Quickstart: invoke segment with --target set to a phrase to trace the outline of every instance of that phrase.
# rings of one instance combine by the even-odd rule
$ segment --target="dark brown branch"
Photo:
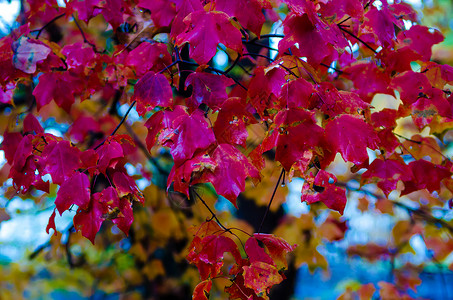
[[[158,72],[160,73],[160,74],[166,71],[178,63],[178,61],[175,61],[173,62],[169,65],[165,67],[165,68]]]
[[[28,257],[29,260],[31,260],[35,258],[44,250],[52,245],[50,239],[48,241],[41,245],[36,248]],[[73,230],[74,226],[72,223],[64,232],[69,232]]]
[[[276,61],[268,56],[260,54],[254,53],[247,53],[242,56],[255,56],[265,58],[269,60],[271,62],[272,62]]]

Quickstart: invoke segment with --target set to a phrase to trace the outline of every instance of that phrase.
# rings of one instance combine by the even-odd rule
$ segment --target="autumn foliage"
[[[444,41],[440,31],[420,25],[417,12],[406,3],[368,0],[323,1],[313,0],[105,0],[67,1],[63,8],[54,0],[26,0],[18,20],[22,24],[0,40],[0,101],[4,110],[2,147],[7,161],[2,170],[2,180],[13,179],[6,195],[32,198],[38,204],[50,198],[54,208],[46,230],[54,233],[49,246],[57,248],[63,244],[54,219],[68,211],[75,212],[69,234],[76,231],[96,245],[115,245],[126,236],[131,240],[137,275],[149,281],[172,272],[160,263],[156,251],[177,243],[183,246],[168,252],[179,263],[184,260],[197,267],[200,276],[192,281],[193,299],[208,299],[210,293],[226,293],[230,299],[267,299],[272,287],[282,282],[289,265],[326,268],[326,261],[316,248],[324,240],[342,240],[348,229],[343,214],[349,197],[361,196],[361,210],[366,211],[371,197],[381,212],[391,214],[392,206],[405,208],[409,218],[387,248],[374,245],[350,247],[348,253],[372,260],[403,251],[413,234],[420,234],[440,261],[451,252],[451,224],[430,214],[435,207],[445,207],[453,192],[452,164],[444,149],[453,123],[450,86],[453,82],[453,67],[431,61],[433,45]],[[300,200],[310,205],[310,211],[298,218],[276,213],[285,199],[285,184],[296,178],[304,179]],[[382,297],[406,297],[407,286],[383,282],[377,287],[365,285],[342,296],[364,299],[378,288]],[[70,126],[59,135],[47,129],[51,119]],[[243,211],[239,219],[234,212],[248,201],[264,209]],[[214,203],[226,200],[232,204],[230,214],[215,210]],[[320,226],[318,215],[326,207],[332,211]],[[414,206],[390,197],[391,193],[408,197]],[[112,223],[124,233],[105,233]],[[216,56],[224,55],[227,63],[220,67]],[[442,234],[433,234],[433,224],[442,227]],[[111,292],[112,282],[99,287]],[[347,165],[347,172],[336,168],[337,164]],[[279,38],[278,46],[274,47],[268,41]],[[270,225],[269,213],[279,220]],[[148,182],[141,191],[138,182]],[[392,203],[384,210],[381,203]],[[121,285],[128,286],[127,277]]]

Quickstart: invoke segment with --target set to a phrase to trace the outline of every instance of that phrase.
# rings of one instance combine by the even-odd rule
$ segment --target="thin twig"
[[[343,27],[344,26],[338,25],[338,28],[349,35],[356,39],[364,45],[365,47],[369,49],[376,54],[377,54],[377,51],[370,46],[364,41]]]
[[[268,56],[260,54],[254,53],[245,53],[247,54],[243,54],[243,56],[253,56],[262,57],[267,59],[271,62],[272,62],[276,61]]]
[[[214,68],[209,66],[209,67],[205,68],[207,69],[214,72],[221,74],[227,77],[232,79],[233,81],[244,89],[247,90],[247,88],[241,83],[236,79],[228,74],[224,71]],[[193,62],[182,60],[178,60],[176,61],[179,65],[179,63],[185,63],[185,64],[194,66],[198,67],[200,65],[198,64]]]
[[[169,173],[167,170],[163,169],[163,168],[154,157],[150,154],[145,145],[138,137],[130,125],[126,123],[125,126],[128,132],[132,137],[134,141],[153,166],[163,175],[168,178]]]
[[[36,38],[37,39],[39,39],[39,37],[44,29],[45,29],[49,26],[54,22],[64,16],[65,16],[65,13],[61,14],[55,17],[42,27],[41,28],[36,30],[32,30],[31,32],[38,32]]]
[[[196,191],[194,187],[191,187],[191,191],[195,194],[207,209],[208,209],[212,216],[210,220],[215,219],[216,221],[219,225],[224,231],[229,233],[237,238],[241,244],[244,249],[245,249],[244,244],[237,234],[234,233],[230,230],[233,229],[238,229],[236,228],[228,228],[223,225],[217,217],[216,215],[210,208],[207,204]],[[247,233],[249,236],[251,235]]]
[[[450,158],[449,158],[442,153],[442,152],[435,148],[431,145],[427,143],[423,143],[422,141],[417,141],[403,136],[394,132],[393,133],[394,135],[398,137],[402,138],[409,142],[416,143],[414,144],[422,145],[426,146],[430,148],[439,154],[445,159],[450,161]],[[410,153],[407,149],[405,150],[409,153]]]
[[[83,38],[84,42],[85,43],[92,47],[93,51],[97,53],[101,53],[105,52],[105,50],[102,52],[98,51],[95,44],[92,43],[87,39],[85,34],[78,22],[73,13],[72,15],[73,19]]]
[[[257,232],[258,233],[260,233],[265,220],[269,211],[274,198],[278,187],[281,179],[282,179],[283,175],[284,175],[285,171],[286,170],[282,169],[281,173],[278,179],[273,192],[270,200],[267,207],[264,215],[263,216],[261,223]]]
[[[169,65],[165,67],[165,68],[158,72],[160,73],[160,74],[164,72],[172,67],[178,63],[178,61],[175,61],[173,62]]]
[[[224,71],[225,73],[226,74],[227,74],[236,66],[239,61],[241,57],[239,54],[233,63],[228,69]]]
[[[343,71],[338,69],[330,66],[324,63],[321,63],[319,64],[329,69],[331,69],[339,73],[339,74],[343,74],[345,72]]]
[[[360,188],[354,188],[343,182],[337,182],[336,185],[343,187],[350,191],[363,193],[372,197],[379,200],[382,199],[386,199],[390,201],[393,205],[405,209],[409,214],[413,214],[418,216],[429,223],[434,225],[443,227],[453,233],[453,226],[444,220],[435,217],[427,211],[420,208],[415,209],[401,202],[393,200],[388,199],[383,196],[368,190]]]
[[[231,230],[224,226],[217,217],[216,215],[207,204],[196,191],[195,188],[192,187],[191,190],[198,198],[208,210],[211,213],[212,217],[213,218],[214,218],[221,228],[225,230],[226,231],[231,232]]]
[[[126,113],[114,130],[109,136],[110,137],[116,134],[120,127],[125,121],[126,120],[128,115],[136,103],[136,101],[133,101]],[[107,138],[103,140],[100,144],[95,147],[94,150],[96,150],[100,147],[107,141],[108,137]]]
[[[243,42],[248,43],[253,43],[258,40],[272,38],[284,38],[285,36],[281,34],[264,34],[266,35],[261,35],[259,38],[257,37],[254,38],[249,41],[243,40]]]

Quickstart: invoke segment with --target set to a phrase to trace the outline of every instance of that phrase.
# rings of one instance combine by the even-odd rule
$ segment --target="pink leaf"
[[[236,27],[232,25],[228,15],[222,12],[212,11],[196,11],[189,14],[184,20],[184,24],[191,25],[187,31],[177,36],[176,43],[179,47],[185,43],[190,43],[189,55],[199,64],[203,65],[207,64],[216,52],[217,46],[220,42],[227,47],[239,53],[242,53],[242,48],[241,33]]]
[[[51,142],[43,149],[42,156],[45,160],[45,166],[44,171],[52,176],[52,181],[57,184],[61,184],[72,176],[77,169],[81,167],[80,155],[80,151],[77,147],[72,147],[68,141],[61,141],[57,142]]]
[[[378,147],[379,140],[372,126],[365,122],[360,118],[349,115],[341,115],[328,123],[326,127],[326,139],[332,143],[334,151],[340,153],[345,161],[349,161],[355,164],[360,164],[367,160],[368,156],[366,148],[377,149]]]
[[[32,74],[36,72],[36,64],[44,60],[51,53],[51,49],[46,45],[39,41],[28,38],[22,35],[19,39],[12,44],[12,47],[14,51],[13,62],[14,67],[26,73]]]
[[[132,97],[132,101],[137,101],[137,112],[141,115],[153,109],[157,106],[164,107],[168,107],[172,105],[173,96],[171,88],[169,83],[167,79],[164,75],[150,71],[143,76],[136,84],[134,88],[134,93]]]
[[[70,178],[62,183],[59,190],[58,189],[57,196],[55,202],[56,207],[61,215],[65,211],[69,209],[72,205],[76,205],[82,209],[87,209],[90,202],[90,182],[88,177],[85,173],[78,172]]]

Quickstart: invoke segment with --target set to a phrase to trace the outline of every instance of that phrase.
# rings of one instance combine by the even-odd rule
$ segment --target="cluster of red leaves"
[[[432,132],[441,133],[444,128],[440,124],[453,122],[452,99],[444,85],[453,83],[453,68],[430,62],[431,46],[444,40],[439,32],[417,24],[405,30],[404,21],[416,21],[416,14],[408,4],[353,0],[342,1],[294,0],[275,1],[267,0],[204,1],[194,0],[107,0],[67,1],[66,7],[59,7],[56,0],[28,0],[26,10],[27,23],[0,41],[0,103],[10,104],[17,83],[31,77],[39,82],[33,90],[38,112],[53,101],[67,113],[71,112],[77,100],[83,101],[99,93],[105,99],[111,99],[115,93],[133,89],[128,95],[140,116],[146,119],[148,150],[157,145],[168,147],[175,163],[166,184],[189,197],[189,186],[200,183],[211,183],[217,192],[236,205],[236,198],[245,189],[246,177],[258,182],[265,164],[263,153],[275,148],[275,158],[290,176],[304,177],[301,200],[308,203],[321,202],[342,214],[346,204],[345,189],[336,185],[336,176],[326,171],[338,152],[346,162],[354,164],[353,170],[366,169],[362,176],[362,184],[374,182],[387,196],[402,180],[405,194],[422,189],[439,190],[441,181],[452,176],[450,160],[426,160],[426,153],[411,153],[394,133],[398,119],[410,116],[420,130],[430,126]],[[45,132],[35,117],[29,113],[24,120],[22,132],[5,132],[3,146],[14,186],[23,193],[33,188],[48,192],[50,183],[42,178],[49,173],[53,183],[60,186],[55,203],[60,214],[77,204],[78,208],[73,224],[92,242],[104,219],[110,219],[127,234],[132,221],[132,201],[144,202],[134,181],[127,173],[124,166],[135,144],[128,136],[115,135],[82,149],[66,140]],[[226,290],[232,298],[265,297],[270,287],[282,280],[280,263],[285,261],[284,255],[294,248],[278,238],[257,233],[246,242],[245,251],[248,258],[243,260],[235,243],[220,232],[195,236],[188,259],[198,267],[203,281],[194,292],[201,300],[211,287],[211,279],[221,274],[223,252],[230,252],[236,262],[228,274],[235,277],[234,284]],[[101,51],[83,35],[84,42],[60,45],[34,35],[30,27],[75,15],[86,23],[100,14],[114,31],[137,18],[137,10],[145,10],[151,14],[147,26],[154,33],[168,33],[168,45],[144,39],[135,49],[120,45],[109,51]],[[270,62],[248,59],[258,54],[249,53],[246,44],[259,41],[264,22],[279,20],[276,11],[281,2],[286,4],[288,11],[283,21],[284,35],[278,46],[278,54],[275,60],[263,54]],[[99,124],[91,118],[79,116],[68,132],[74,142],[85,142],[90,132],[100,131]],[[372,99],[377,93],[394,95],[396,91],[401,101],[399,108],[370,113]],[[220,43],[237,59],[227,71],[217,70],[209,65]],[[197,65],[181,86],[192,91],[191,96],[183,99],[173,96],[175,81],[182,78],[180,64]],[[266,132],[259,144],[246,156],[242,150],[247,147],[248,130],[257,123],[265,124]],[[253,62],[252,76],[233,77],[228,73],[244,60]],[[91,187],[98,176],[105,176],[111,185],[96,193]],[[381,154],[370,165],[367,149],[380,150]],[[180,50],[188,46],[190,61],[183,61]],[[407,152],[415,159],[407,164],[402,157]],[[55,211],[47,227],[55,229]],[[412,138],[416,145],[433,142],[428,137],[426,142]],[[422,69],[413,72],[411,62],[416,62]],[[359,46],[359,53],[352,51],[355,44]]]
[[[78,209],[74,219],[74,225],[76,229],[81,231],[83,235],[94,243],[94,238],[104,220],[111,219],[126,235],[133,221],[132,202],[137,200],[142,204],[144,200],[134,181],[127,173],[124,164],[128,161],[123,158],[133,150],[134,144],[129,136],[121,135],[110,137],[95,149],[80,150],[69,142],[51,134],[45,133],[37,119],[29,113],[23,121],[23,135],[18,132],[5,132],[4,137],[8,142],[3,145],[7,161],[11,166],[9,177],[12,178],[14,187],[24,193],[33,188],[49,193],[49,181],[44,181],[43,176],[49,174],[54,184],[60,185],[55,202],[56,207],[49,221],[47,232],[52,228],[56,233],[55,222],[55,210],[62,214],[76,204]],[[99,175],[105,176],[110,179],[113,185],[97,193],[92,192],[91,186]]]
[[[296,245],[292,246],[282,239],[269,234],[263,234],[257,233],[249,237],[242,249],[247,257],[243,259],[236,243],[230,238],[226,236],[227,230],[223,229],[213,221],[209,221],[200,225],[195,232],[194,238],[189,247],[189,253],[186,258],[198,268],[202,280],[195,289],[193,299],[198,300],[207,299],[212,286],[212,280],[223,277],[230,278],[232,285],[224,288],[232,299],[268,299],[267,294],[272,286],[281,282],[284,278],[283,271],[287,269],[286,254],[293,251]],[[224,255],[227,251],[232,255],[234,262],[227,272],[224,268]],[[230,234],[232,229],[227,229]]]

